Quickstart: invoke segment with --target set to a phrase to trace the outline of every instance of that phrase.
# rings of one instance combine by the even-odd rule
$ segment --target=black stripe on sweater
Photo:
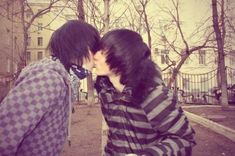
[[[147,114],[151,112],[151,111],[165,100],[168,98],[168,92],[169,90],[164,87],[162,90],[162,93],[156,97],[145,106],[144,109]]]
[[[138,133],[149,134],[153,134],[157,133],[152,129],[144,128],[135,127],[127,123],[118,122],[109,120],[110,119],[106,119],[108,120],[108,125],[111,127],[116,128],[121,130],[124,129],[130,131],[134,132],[132,133],[136,133],[140,132]]]

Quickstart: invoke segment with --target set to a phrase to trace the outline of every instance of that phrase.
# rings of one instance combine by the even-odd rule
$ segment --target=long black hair
[[[78,59],[79,63],[81,66],[83,62],[83,58],[88,58],[89,60],[89,54],[88,50],[90,49],[92,52],[97,51],[97,50],[99,43],[100,37],[98,31],[91,25],[87,23],[77,20],[70,20],[67,22],[54,32],[53,33],[48,45],[48,48],[51,53],[51,55],[59,59],[68,71],[71,65],[71,59],[76,58]]]
[[[106,61],[112,71],[121,76],[120,83],[121,83],[132,88],[133,98],[139,103],[143,101],[146,97],[150,90],[159,85],[155,80],[156,78],[161,79],[161,75],[160,71],[158,67],[150,58],[151,53],[150,50],[139,34],[131,30],[125,29],[117,29],[111,31],[107,33],[101,38],[100,45],[100,49],[107,51],[107,57]]]

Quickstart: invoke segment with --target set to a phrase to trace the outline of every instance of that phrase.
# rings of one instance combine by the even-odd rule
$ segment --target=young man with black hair
[[[85,78],[93,66],[93,61],[92,52],[97,50],[98,44],[100,38],[97,30],[92,26],[86,23],[76,20],[70,20],[53,33],[49,43],[48,48],[51,53],[51,59],[47,58],[35,63],[29,65],[25,68],[23,70],[17,79],[14,86],[9,93],[0,104],[0,156],[58,156],[62,150],[65,140],[68,135],[69,117],[71,117],[71,89],[69,81],[69,71],[72,70],[77,75],[79,79]]]

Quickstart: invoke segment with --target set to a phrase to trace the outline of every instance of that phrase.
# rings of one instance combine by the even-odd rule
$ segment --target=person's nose
[[[93,59],[95,65],[97,63],[98,59],[96,55],[94,55]]]

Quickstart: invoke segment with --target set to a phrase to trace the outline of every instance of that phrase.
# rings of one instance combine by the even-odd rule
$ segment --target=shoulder
[[[16,84],[26,79],[41,78],[42,80],[53,79],[57,80],[58,79],[64,80],[67,84],[69,79],[69,75],[68,73],[63,66],[59,61],[54,61],[50,59],[46,58],[44,59],[30,64],[23,69],[16,81]]]
[[[156,86],[156,87],[152,89],[146,97],[144,101],[143,101],[141,105],[142,107],[146,107],[150,105],[152,105],[152,107],[155,107],[165,103],[166,102],[173,103],[169,101],[175,100],[173,101],[177,100],[176,99],[173,91],[171,90],[163,84],[159,85]]]
[[[66,77],[62,75],[62,74],[51,68],[44,65],[43,66],[39,65],[35,65],[37,66],[34,66],[24,69],[20,75],[17,79],[15,83],[15,86],[20,85],[35,85],[58,86],[64,86],[66,82]]]

